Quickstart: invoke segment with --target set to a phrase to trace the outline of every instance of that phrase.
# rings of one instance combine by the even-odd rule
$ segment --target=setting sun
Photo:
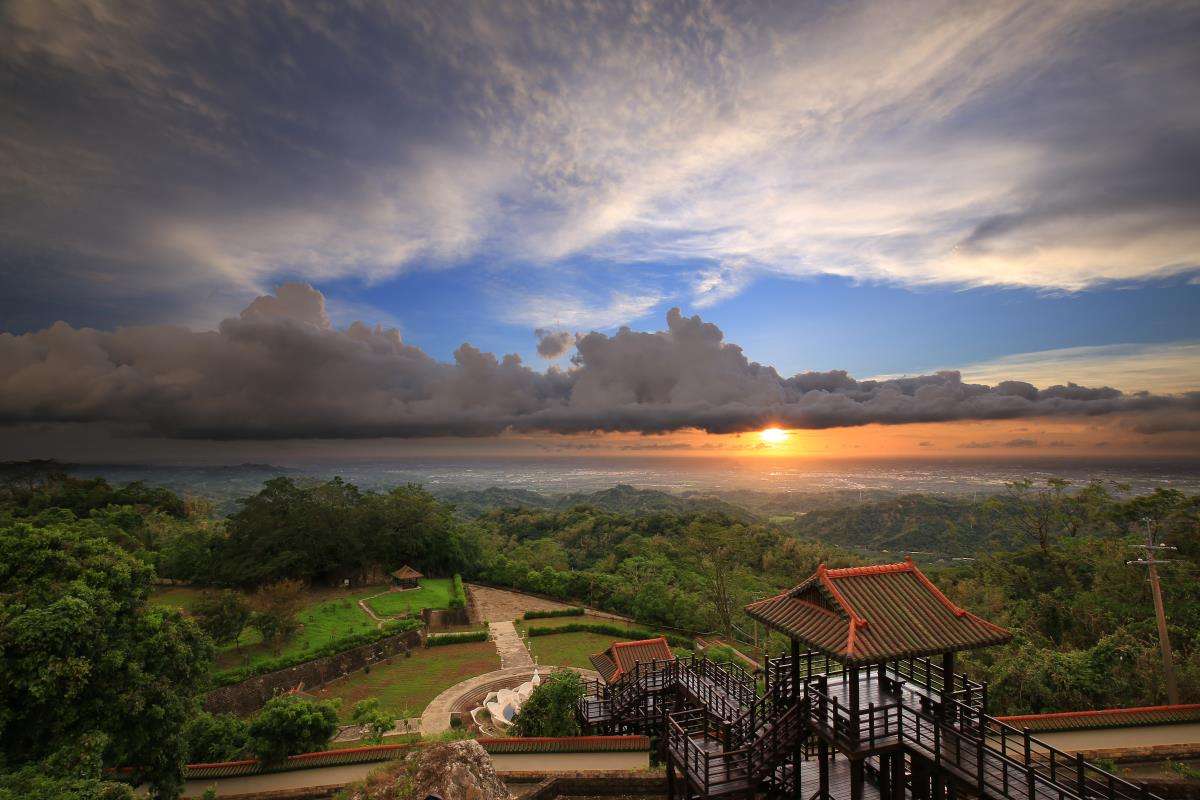
[[[779,428],[772,427],[762,430],[759,434],[761,441],[766,444],[771,445],[781,444],[787,440],[789,436],[788,432]]]

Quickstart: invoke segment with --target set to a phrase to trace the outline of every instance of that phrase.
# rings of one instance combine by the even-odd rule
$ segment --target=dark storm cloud
[[[578,337],[570,370],[534,371],[514,355],[498,357],[465,343],[455,351],[453,364],[439,362],[401,340],[398,331],[356,323],[341,331],[330,326],[321,293],[305,285],[290,284],[251,303],[239,317],[224,320],[216,331],[196,332],[180,326],[138,326],[106,331],[73,328],[65,323],[24,335],[0,334],[0,422],[8,424],[73,422],[115,424],[152,436],[228,439],[486,436],[508,431],[632,431],[656,433],[694,427],[715,433],[736,433],[772,425],[807,428],[1032,417],[1152,413],[1157,430],[1182,429],[1200,420],[1200,396],[1159,396],[1069,385],[1042,389],[1012,381],[993,387],[963,382],[956,371],[892,380],[858,381],[839,371],[782,377],[772,368],[751,361],[711,323],[670,310],[665,331],[643,333],[624,328],[612,336],[592,332]]]

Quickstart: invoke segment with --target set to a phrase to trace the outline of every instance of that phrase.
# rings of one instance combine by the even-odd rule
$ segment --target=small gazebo
[[[406,565],[391,573],[393,588],[400,589],[414,589],[419,587],[419,580],[424,577],[421,573],[408,565]]]

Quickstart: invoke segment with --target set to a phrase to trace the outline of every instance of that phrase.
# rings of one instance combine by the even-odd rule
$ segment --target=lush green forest
[[[136,483],[114,487],[102,479],[78,479],[44,463],[7,465],[0,472],[0,655],[6,679],[0,689],[0,796],[38,796],[38,780],[62,780],[43,796],[71,796],[62,786],[81,786],[78,797],[94,797],[103,767],[135,765],[163,796],[170,797],[190,748],[185,734],[209,675],[215,640],[228,641],[230,626],[256,625],[267,636],[287,637],[294,586],[359,585],[407,562],[433,577],[454,575],[621,612],[650,626],[753,640],[755,628],[740,610],[746,603],[795,584],[823,562],[832,567],[897,559],[908,551],[959,604],[1015,631],[1013,644],[966,656],[964,666],[973,676],[990,682],[993,713],[1017,713],[1166,702],[1153,610],[1144,569],[1129,565],[1148,520],[1160,539],[1179,548],[1161,574],[1182,700],[1200,702],[1200,498],[1166,490],[1131,498],[1114,486],[1014,483],[1006,492],[979,500],[922,495],[804,498],[806,511],[780,514],[789,505],[750,495],[744,508],[728,498],[684,497],[623,487],[565,498],[502,490],[435,497],[417,485],[370,493],[337,479],[322,483],[275,477],[220,517],[209,503]],[[189,615],[147,605],[156,578],[183,581],[215,590]],[[256,589],[257,604],[239,604],[229,589]]]

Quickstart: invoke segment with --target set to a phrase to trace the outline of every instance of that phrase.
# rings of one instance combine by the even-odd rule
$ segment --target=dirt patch
[[[520,619],[526,611],[534,610],[541,611],[568,608],[566,604],[509,591],[476,585],[472,584],[470,588],[481,619],[492,622]]]

